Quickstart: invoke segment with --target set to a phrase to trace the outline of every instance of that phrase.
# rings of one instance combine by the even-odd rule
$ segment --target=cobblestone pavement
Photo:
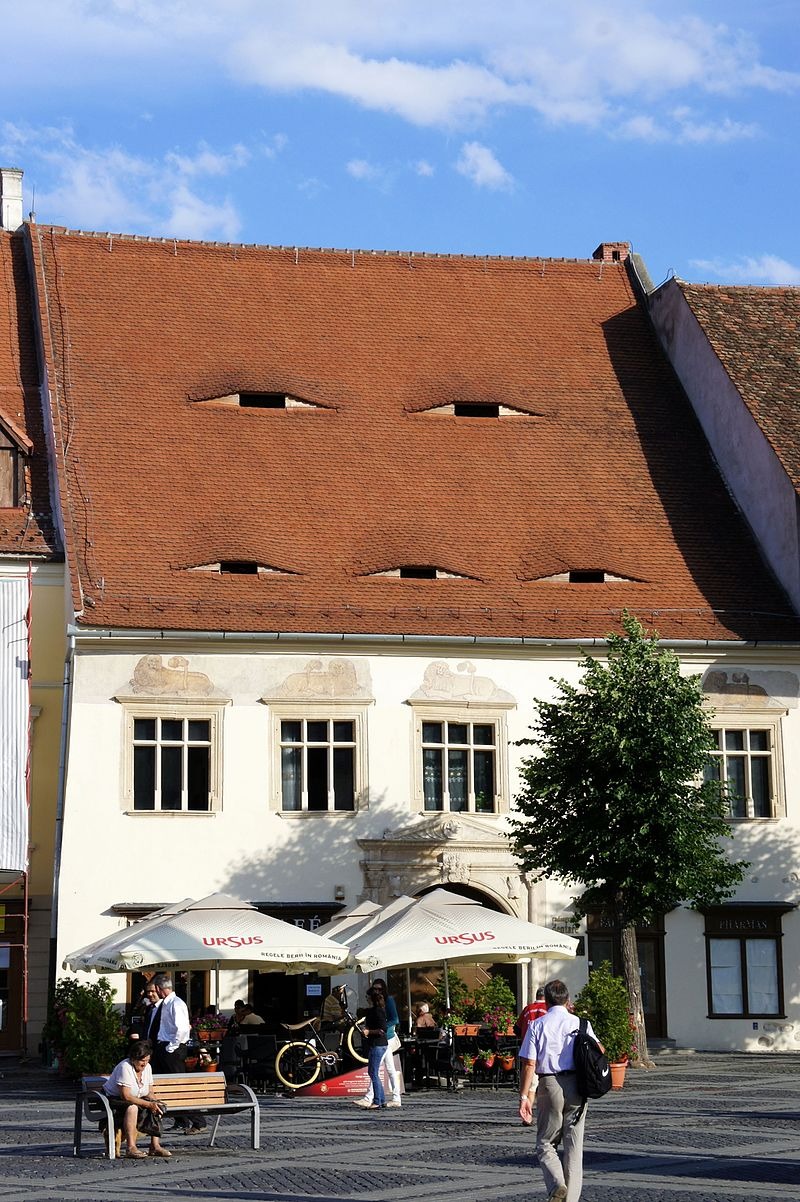
[[[238,1116],[222,1119],[217,1149],[209,1149],[200,1137],[165,1137],[174,1154],[173,1161],[106,1161],[97,1132],[86,1130],[85,1157],[71,1157],[74,1090],[41,1068],[0,1061],[0,1196],[4,1202],[154,1202],[181,1197],[209,1202],[312,1202],[537,1202],[545,1197],[530,1132],[516,1119],[516,1090],[434,1091],[409,1095],[401,1111],[364,1112],[345,1100],[301,1100],[262,1096],[262,1150],[250,1151],[247,1120]],[[583,1202],[800,1202],[800,1056],[675,1054],[660,1058],[655,1072],[629,1071],[625,1088],[589,1105]]]

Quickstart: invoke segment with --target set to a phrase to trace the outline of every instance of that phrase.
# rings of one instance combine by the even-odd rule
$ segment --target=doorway
[[[636,928],[643,1008],[646,1028],[649,1038],[667,1038],[666,995],[664,973],[664,935],[663,920],[652,926]],[[587,917],[587,946],[590,971],[605,961],[610,962],[614,975],[623,975],[619,928],[602,912],[592,912]]]

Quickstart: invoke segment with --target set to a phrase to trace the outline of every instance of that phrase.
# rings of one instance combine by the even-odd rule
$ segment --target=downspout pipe
[[[55,825],[54,830],[54,870],[52,892],[48,981],[48,998],[52,997],[55,988],[57,968],[57,949],[60,873],[63,839],[68,746],[72,704],[72,684],[75,642],[74,634],[69,634],[67,642],[67,648],[64,665],[59,757]]]

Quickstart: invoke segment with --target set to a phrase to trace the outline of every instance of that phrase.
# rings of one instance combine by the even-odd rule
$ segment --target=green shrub
[[[469,1002],[468,987],[454,968],[447,967],[447,974],[450,1002],[450,1010],[455,1015],[465,1015]],[[435,1016],[440,1025],[451,1025],[443,1022],[446,1014],[445,991],[445,983],[444,972],[439,977],[436,984],[436,991],[430,1002]],[[463,1022],[464,1018],[459,1018],[459,1024]]]
[[[623,978],[612,974],[610,962],[603,962],[599,967],[590,973],[588,981],[575,1000],[575,1013],[589,1020],[598,1039],[603,1044],[609,1062],[617,1062],[631,1056],[635,1048],[634,1042],[635,1030],[629,1011],[628,992]]]
[[[63,1072],[72,1077],[108,1072],[125,1056],[126,1044],[120,1024],[120,1016],[114,1007],[112,989],[107,979],[102,977],[95,983],[83,985],[73,978],[63,978],[56,983],[43,1036],[50,1044]]]
[[[490,975],[487,981],[475,990],[474,1005],[471,1012],[475,1014],[474,1020],[485,1024],[497,1031],[503,1032],[515,1022],[517,1011],[516,997],[503,975]]]

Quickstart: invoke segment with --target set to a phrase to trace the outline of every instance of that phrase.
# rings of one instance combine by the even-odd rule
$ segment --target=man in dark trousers
[[[152,1065],[155,1073],[182,1073],[186,1071],[185,1064],[188,1043],[191,1036],[191,1029],[188,1009],[185,1002],[175,993],[171,974],[160,972],[151,979],[161,1000],[150,1024],[148,1035],[154,1046]],[[192,1130],[206,1130],[205,1120],[200,1116],[194,1119],[187,1114],[175,1113],[173,1130],[187,1133]]]
[[[532,1105],[529,1093],[538,1073],[538,1087],[536,1091],[536,1150],[548,1192],[548,1202],[579,1202],[582,1186],[585,1101],[577,1091],[574,1067],[574,1040],[579,1027],[579,1018],[567,1009],[569,994],[564,982],[555,978],[544,986],[544,998],[547,1008],[545,1015],[529,1025],[520,1050],[522,1065],[519,1114],[524,1124],[532,1123]],[[556,1149],[560,1141],[563,1149],[563,1168]],[[589,1023],[588,1034],[596,1038]]]

